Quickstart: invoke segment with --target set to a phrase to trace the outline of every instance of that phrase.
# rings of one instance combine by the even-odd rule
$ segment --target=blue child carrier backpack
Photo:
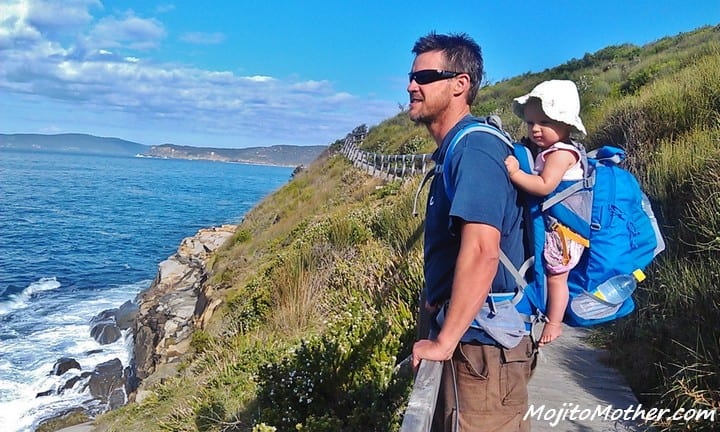
[[[526,224],[531,255],[520,268],[516,268],[501,250],[499,259],[515,278],[518,288],[512,298],[503,300],[512,302],[528,324],[545,320],[547,293],[543,255],[546,228],[556,223],[568,228],[588,242],[579,263],[571,270],[568,277],[569,301],[563,320],[567,325],[585,327],[607,322],[628,315],[636,308],[632,295],[616,306],[590,294],[597,286],[614,276],[645,269],[665,245],[648,199],[631,173],[619,166],[626,154],[619,148],[606,146],[586,154],[581,144],[574,143],[581,152],[584,178],[578,181],[563,181],[553,193],[546,197],[536,197],[521,191],[526,201]],[[435,175],[448,172],[451,155],[456,144],[469,133],[490,133],[509,145],[524,171],[533,173],[533,159],[528,148],[519,143],[514,143],[502,129],[498,117],[492,116],[484,123],[473,123],[460,130],[451,141],[446,152],[443,166],[436,166]],[[451,201],[454,195],[451,182],[443,175],[445,190]],[[492,292],[487,302],[494,304]]]

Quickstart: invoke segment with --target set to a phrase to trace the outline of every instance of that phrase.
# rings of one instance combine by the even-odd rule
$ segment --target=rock
[[[147,378],[154,370],[154,366],[156,362],[154,351],[160,336],[158,330],[160,329],[147,324],[142,324],[136,323],[136,328],[134,334],[133,355],[133,359],[137,366],[137,375],[141,380]]]
[[[108,309],[102,311],[96,315],[90,320],[90,324],[92,325],[103,322],[111,321],[115,322],[118,309],[114,308],[112,309]]]
[[[113,318],[112,320],[102,321],[94,324],[91,328],[90,334],[97,342],[104,345],[116,342],[122,335],[121,331]]]
[[[220,302],[203,290],[209,276],[207,266],[208,260],[217,248],[224,244],[235,232],[236,226],[226,225],[221,227],[200,230],[195,236],[184,239],[176,253],[158,265],[158,274],[149,289],[139,294],[136,300],[138,310],[136,319],[133,325],[133,356],[137,377],[144,381],[138,391],[143,391],[147,380],[150,376],[164,370],[166,365],[180,361],[188,353],[192,334],[196,327],[207,321]]]
[[[137,377],[136,370],[134,363],[124,368],[124,376],[126,395],[128,395],[136,390],[140,384],[140,379]]]
[[[181,357],[185,353],[189,351],[190,345],[190,339],[188,338],[180,341],[176,344],[169,344],[166,348],[166,355],[169,361],[172,361]]]
[[[72,389],[78,381],[82,379],[83,377],[81,374],[80,376],[76,376],[71,378],[66,381],[64,385],[60,388],[60,393],[64,392],[65,390]],[[91,373],[88,372],[87,375],[89,376]]]
[[[116,358],[114,359],[97,365],[89,379],[89,384],[90,393],[93,397],[106,403],[114,389],[123,388],[125,384],[122,364],[120,360]]]
[[[38,432],[57,431],[87,422],[89,418],[87,414],[83,408],[73,408],[66,411],[46,419],[42,419],[36,430]]]
[[[111,410],[121,407],[127,403],[127,395],[124,387],[120,388],[116,388],[112,390],[108,398],[108,408]]]
[[[165,323],[164,328],[164,332],[167,334],[172,334],[176,332],[179,326],[177,321],[173,320],[170,320]]]
[[[119,307],[116,314],[115,319],[118,326],[121,330],[126,330],[131,328],[139,310],[138,306],[133,302],[128,300]]]
[[[66,357],[62,357],[57,360],[53,366],[52,374],[57,376],[61,376],[66,372],[71,369],[79,369],[80,371],[81,367],[78,361],[72,358]]]
[[[73,389],[80,382],[83,387],[79,390],[84,391],[88,386],[88,382],[89,378],[92,374],[92,372],[82,372],[81,374],[74,376],[70,377],[64,384],[60,385],[57,391],[57,394],[63,394],[66,390]]]
[[[40,392],[36,394],[36,398],[41,397],[48,396],[54,393],[52,389],[51,390],[47,390],[42,392]]]
[[[180,281],[187,277],[190,272],[194,269],[185,263],[179,261],[178,259],[171,257],[171,258],[161,262],[158,267],[160,281],[164,284],[171,285],[177,290]]]
[[[102,311],[92,318],[90,322],[91,329],[90,333],[93,338],[101,344],[109,344],[118,340],[122,335],[121,330],[117,323],[117,318],[119,310],[118,308],[113,308]]]
[[[177,375],[180,364],[178,363],[162,363],[164,364],[159,364],[153,374],[148,377],[147,379],[142,382],[144,388],[140,390],[146,390],[153,387],[154,385],[163,383],[168,379],[173,377]]]

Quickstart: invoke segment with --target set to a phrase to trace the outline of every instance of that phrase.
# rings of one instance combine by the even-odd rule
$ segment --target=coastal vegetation
[[[412,382],[397,366],[410,352],[422,283],[422,217],[412,217],[413,198],[420,179],[387,183],[364,174],[336,152],[340,139],[305,170],[247,214],[234,236],[212,259],[212,291],[223,301],[207,326],[194,332],[191,353],[184,361],[179,375],[162,380],[143,401],[106,414],[97,420],[101,428],[120,431],[397,431]],[[648,269],[648,278],[637,291],[637,312],[595,330],[593,341],[609,350],[611,363],[620,369],[644,406],[693,409],[720,408],[720,294],[716,287],[720,274],[720,74],[720,25],[668,37],[642,47],[628,45],[612,46],[539,73],[529,73],[481,88],[472,110],[476,115],[498,114],[516,139],[523,135],[523,126],[510,112],[510,101],[546,78],[574,79],[581,93],[588,149],[606,143],[624,148],[628,154],[627,167],[636,174],[652,202],[668,247]],[[363,149],[390,154],[431,152],[435,146],[425,130],[412,124],[402,110],[398,115],[370,128]],[[659,430],[714,430],[712,422],[685,424],[677,422],[656,425]]]

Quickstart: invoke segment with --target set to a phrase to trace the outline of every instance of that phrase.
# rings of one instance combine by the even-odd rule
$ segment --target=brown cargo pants
[[[516,348],[508,349],[491,345],[484,345],[473,343],[460,343],[456,349],[451,360],[444,363],[442,382],[434,419],[433,432],[456,432],[456,423],[460,426],[457,432],[530,432],[530,420],[523,420],[528,406],[528,395],[527,386],[536,365],[537,352],[527,335]]]

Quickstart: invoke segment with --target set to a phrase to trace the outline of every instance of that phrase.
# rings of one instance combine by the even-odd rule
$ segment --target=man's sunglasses
[[[421,85],[430,84],[430,83],[455,77],[459,75],[463,74],[463,72],[458,72],[435,69],[427,69],[408,73],[410,83],[414,80],[417,84]]]

